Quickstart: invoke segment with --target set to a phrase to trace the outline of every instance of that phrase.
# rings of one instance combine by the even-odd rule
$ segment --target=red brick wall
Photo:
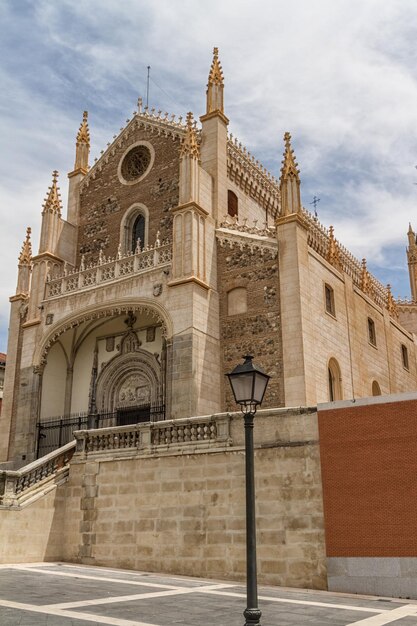
[[[386,557],[417,556],[417,399],[383,404],[358,405],[346,408],[319,411],[319,425],[327,556],[332,557]]]

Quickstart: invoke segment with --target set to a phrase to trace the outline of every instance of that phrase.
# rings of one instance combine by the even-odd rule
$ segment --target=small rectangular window
[[[331,286],[327,284],[325,284],[325,308],[328,313],[335,317],[335,307],[334,292]]]
[[[407,347],[403,344],[401,345],[402,359],[403,367],[408,370],[409,370],[409,366],[408,351]]]
[[[376,334],[375,325],[374,321],[370,318],[368,318],[368,339],[370,344],[374,346],[376,346]]]

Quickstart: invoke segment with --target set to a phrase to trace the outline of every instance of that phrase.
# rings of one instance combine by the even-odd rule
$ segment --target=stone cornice
[[[303,214],[299,213],[293,213],[288,215],[278,217],[276,220],[276,227],[286,224],[296,222],[300,226],[306,230],[308,230],[308,224],[306,219]]]
[[[184,278],[177,279],[171,280],[168,284],[167,283],[168,287],[172,287],[177,286],[183,284],[187,284],[194,283],[198,285],[206,290],[210,290],[210,286],[208,284],[197,277],[193,276],[192,276]]]
[[[204,216],[204,217],[209,215],[209,212],[198,204],[195,202],[191,201],[184,204],[176,206],[171,208],[171,212],[174,213],[184,211],[191,209],[193,209]]]
[[[83,168],[78,168],[72,171],[67,174],[68,178],[71,178],[81,174],[82,175],[84,176],[88,174],[88,170]]]
[[[276,255],[278,252],[278,242],[271,237],[265,237],[265,236],[230,230],[223,228],[218,228],[216,231],[216,237],[222,247],[227,245],[231,248],[236,246],[242,249],[246,247],[252,250],[256,249],[263,250],[267,249],[271,251]]]
[[[28,321],[23,324],[22,323],[22,328],[28,328],[33,326],[38,325],[41,323],[41,319],[40,318],[36,318]]]
[[[223,121],[226,126],[229,124],[229,119],[219,110],[217,110],[203,115],[199,118],[201,123],[217,117],[218,118],[219,118]]]
[[[26,301],[28,298],[28,294],[23,293],[19,293],[14,295],[9,298],[9,302],[22,301]]]
[[[38,261],[41,260],[48,259],[59,262],[59,263],[63,263],[63,259],[62,258],[57,256],[50,252],[46,251],[32,257],[32,262]]]

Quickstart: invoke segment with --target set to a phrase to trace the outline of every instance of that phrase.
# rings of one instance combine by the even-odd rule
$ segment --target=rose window
[[[143,176],[150,164],[151,160],[151,154],[148,148],[143,145],[139,145],[130,150],[124,159],[121,168],[121,173],[124,179],[129,182],[134,181]]]

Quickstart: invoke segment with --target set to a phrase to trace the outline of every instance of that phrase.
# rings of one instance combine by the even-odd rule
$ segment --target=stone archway
[[[165,343],[160,357],[157,353],[153,354],[141,348],[141,343],[134,327],[137,318],[130,310],[125,321],[127,328],[121,340],[118,354],[105,364],[91,390],[91,406],[100,413],[116,413],[117,421],[119,425],[151,420],[153,415],[157,413],[160,420],[164,404]],[[92,382],[96,378],[93,373]]]
[[[112,412],[125,408],[146,405],[152,406],[164,404],[164,390],[162,364],[155,356],[139,348],[137,350],[118,355],[106,364],[97,379],[96,398],[96,405],[98,412]]]

